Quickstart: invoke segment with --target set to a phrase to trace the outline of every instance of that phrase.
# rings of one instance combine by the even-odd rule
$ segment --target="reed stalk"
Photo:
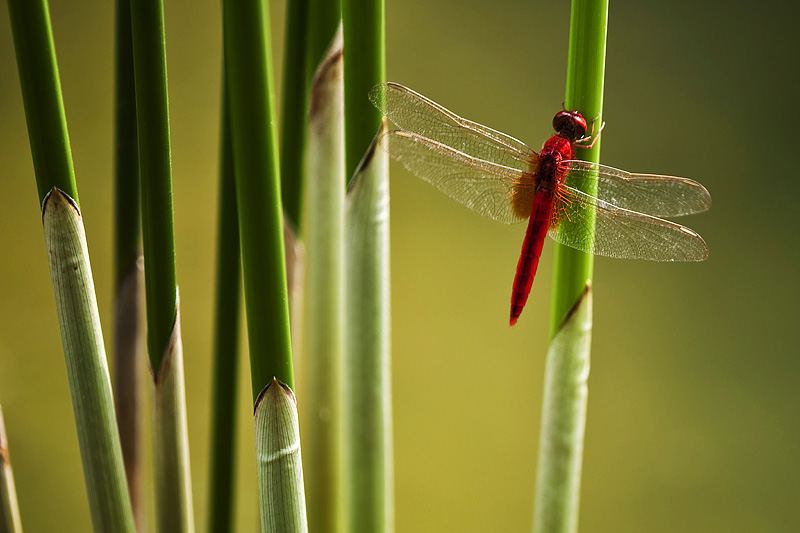
[[[291,229],[296,236],[300,236],[302,216],[304,145],[306,132],[306,109],[308,92],[306,66],[306,57],[308,18],[308,0],[289,0],[287,4],[286,19],[286,34],[284,48],[280,150],[280,163],[281,187],[283,211]]]
[[[171,160],[164,19],[162,0],[131,0],[131,17],[138,133],[139,165],[141,180],[142,217],[147,323],[147,343],[154,388],[154,457],[158,531],[174,533],[194,531],[186,411],[186,406],[178,292],[175,258],[172,194]]]
[[[43,0],[9,0],[8,5],[40,204],[46,245],[58,316],[89,504],[94,530],[98,532],[126,533],[135,531],[114,410],[110,379],[100,323],[82,217],[80,210],[47,3]]]
[[[366,97],[371,88],[385,80],[385,8],[383,0],[342,0],[342,15],[344,23],[345,165],[349,185],[347,199],[345,251],[346,263],[346,300],[344,408],[344,477],[347,531],[361,533],[382,533],[394,531],[392,428],[389,254],[389,199],[388,154],[377,146],[375,139],[387,129],[381,113]]]
[[[114,350],[115,361],[113,378],[116,410],[126,474],[137,530],[143,532],[146,525],[142,457],[142,391],[145,367],[140,359],[141,349],[141,306],[140,289],[142,278],[140,234],[140,203],[138,167],[138,148],[132,41],[131,37],[130,0],[116,0],[116,52],[115,121],[115,246]]]
[[[294,375],[289,320],[277,143],[274,115],[271,51],[267,4],[262,0],[223,0],[225,66],[234,161],[240,241],[249,342],[262,532],[288,533],[307,532],[305,501],[295,404],[293,400]]]
[[[345,181],[344,168],[344,122],[342,37],[341,27],[312,81],[309,112],[306,167],[306,222],[305,231],[306,253],[302,394],[303,409],[301,419],[304,442],[304,463],[310,528],[314,531],[333,533],[343,529],[342,476],[342,391],[344,335],[344,253],[343,249]]]
[[[348,184],[354,176],[364,155],[371,146],[376,131],[380,128],[383,117],[380,111],[368,101],[367,94],[376,84],[386,81],[385,38],[385,9],[384,0],[342,0],[342,18],[344,22],[345,94],[345,105],[346,173]]]
[[[14,480],[11,464],[8,443],[2,409],[0,409],[0,533],[22,533],[22,525],[18,505]]]
[[[377,147],[377,137],[386,130],[386,122],[382,126],[363,159],[348,190],[346,221],[346,292],[344,438],[344,470],[347,526],[346,531],[357,533],[384,533],[394,531],[393,471],[391,374],[389,247],[389,199],[388,158],[385,151]]]
[[[592,320],[591,287],[593,256],[556,243],[551,319],[551,338],[546,365],[533,529],[534,533],[574,533],[578,527],[580,486],[587,403]],[[608,0],[572,0],[565,107],[570,110],[577,110],[590,121],[595,120],[595,129],[602,124],[602,110],[606,44]],[[578,150],[576,156],[588,161],[599,162],[600,144],[599,139],[590,150]],[[590,195],[596,193],[588,182],[579,187]]]
[[[211,447],[211,468],[208,503],[209,515],[207,530],[211,533],[221,533],[235,531],[233,517],[236,489],[235,483],[236,445],[236,395],[238,387],[238,365],[241,268],[234,168],[228,111],[224,89],[221,124],[221,136],[220,193],[218,221],[218,242],[216,272],[216,299],[213,359],[214,360]]]
[[[262,531],[266,533],[308,532],[306,512],[301,451],[297,402],[291,389],[274,378],[256,401],[255,414],[255,432],[259,477],[260,481],[259,488]]]
[[[608,0],[572,0],[565,105],[568,110],[578,110],[589,121],[594,121],[595,131],[602,125],[602,109],[604,81]],[[557,328],[583,292],[587,281],[592,278],[594,256],[560,244],[555,244],[554,279],[551,312],[551,337],[555,334]],[[588,161],[599,162],[602,137],[589,149],[578,149],[575,157]],[[586,182],[581,188],[585,193],[594,194],[594,183]]]

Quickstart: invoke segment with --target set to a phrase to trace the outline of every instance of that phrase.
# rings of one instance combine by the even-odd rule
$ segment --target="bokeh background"
[[[800,488],[800,348],[798,202],[798,8],[792,2],[645,2],[614,0],[610,8],[602,161],[629,170],[689,176],[707,185],[715,200],[711,212],[684,220],[707,239],[712,255],[703,264],[661,264],[598,258],[595,272],[595,320],[580,525],[585,532],[797,532]],[[516,328],[507,327],[510,288],[525,227],[506,227],[478,217],[394,165],[392,179],[392,261],[397,530],[401,532],[528,531],[530,527],[550,295],[552,245],[548,242],[528,306]],[[5,414],[23,521],[27,532],[89,531],[89,517],[46,256],[6,4],[0,0],[0,251],[0,400]],[[460,114],[525,140],[536,149],[550,133],[550,120],[563,101],[570,2],[447,0],[387,0],[388,78],[410,86]],[[221,54],[220,9],[217,0],[166,1],[178,271],[181,288],[193,489],[198,530],[204,530],[208,475],[209,394]],[[113,2],[52,0],[51,13],[71,141],[101,313],[108,341],[111,321]],[[238,531],[258,530],[249,390],[241,392]],[[284,4],[271,6],[277,76],[281,71]]]

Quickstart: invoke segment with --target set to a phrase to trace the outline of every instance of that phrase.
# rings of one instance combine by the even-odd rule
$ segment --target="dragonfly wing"
[[[700,235],[687,227],[652,216],[625,209],[588,195],[571,187],[561,186],[557,191],[550,228],[548,233],[556,242],[589,253],[617,258],[643,259],[657,261],[675,261],[688,262],[705,260],[708,255],[707,245]],[[593,229],[592,218],[595,222]]]
[[[461,204],[482,215],[506,224],[524,221],[530,214],[533,195],[533,179],[531,173],[522,173],[517,170],[473,157],[434,140],[402,130],[396,130],[384,134],[380,140],[381,146],[395,159],[410,171]]]
[[[711,205],[711,198],[707,189],[700,184],[690,179],[670,176],[647,174],[634,174],[608,166],[577,160],[568,160],[560,163],[561,167],[569,170],[564,183],[568,186],[579,189],[593,188],[591,184],[596,184],[596,198],[621,208],[648,214],[658,217],[668,217],[685,215],[707,211]]]
[[[388,118],[401,129],[436,141],[464,154],[521,171],[527,171],[532,159],[536,160],[536,153],[519,140],[461,117],[407,87],[394,83],[382,83],[373,87],[369,94],[370,101]]]

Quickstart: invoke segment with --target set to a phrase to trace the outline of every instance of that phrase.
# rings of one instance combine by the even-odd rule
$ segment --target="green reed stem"
[[[534,533],[576,533],[578,526],[580,486],[588,391],[592,321],[592,306],[591,281],[593,256],[556,244],[554,285],[551,312],[551,339],[546,364],[535,500]],[[595,132],[601,123],[607,20],[607,0],[572,0],[566,98],[566,109],[579,111],[589,121],[596,119]],[[596,142],[591,150],[579,149],[576,157],[598,162],[600,142]],[[593,195],[594,189],[583,183],[582,190]]]
[[[383,0],[372,0],[366,1],[342,0],[342,17],[344,21],[345,95],[345,105],[346,175],[348,184],[353,177],[357,167],[373,140],[375,133],[382,123],[382,113],[367,99],[367,94],[374,85],[386,81],[385,48],[385,6]]]
[[[131,0],[132,28],[139,141],[139,155],[141,183],[143,249],[146,263],[145,276],[148,351],[153,371],[158,374],[165,349],[169,342],[177,316],[177,293],[172,196],[171,156],[167,86],[167,72],[163,7],[161,0]]]
[[[308,0],[289,0],[287,4],[286,23],[286,36],[284,50],[280,150],[282,204],[285,215],[297,235],[301,232],[303,185],[303,165],[308,87],[306,69],[307,21]]]
[[[94,530],[100,532],[134,532],[134,526],[115,415],[109,375],[82,216],[77,201],[77,191],[47,3],[43,0],[9,0],[8,6],[42,215],[42,220],[66,365],[88,499]]]
[[[235,484],[236,432],[236,393],[238,388],[239,326],[241,284],[239,238],[233,157],[226,97],[223,90],[223,104],[221,136],[220,195],[219,205],[214,354],[213,389],[213,411],[211,467],[209,490],[209,512],[208,531],[223,533],[234,530],[233,515],[236,490]]]
[[[604,82],[608,0],[573,0],[571,11],[567,83],[565,105],[568,110],[579,110],[589,123],[595,119],[595,132],[602,123],[602,109]],[[586,282],[592,279],[593,256],[556,243],[555,250],[554,280],[551,313],[551,336],[555,334],[556,329],[585,288]],[[601,139],[590,150],[578,149],[576,157],[588,161],[599,162]],[[596,192],[587,184],[581,189],[590,194]]]
[[[40,205],[54,186],[67,195],[80,207],[62,97],[48,7],[46,0],[9,0],[8,5],[21,87]]]
[[[223,0],[226,74],[235,166],[238,213],[249,343],[253,400],[275,378],[293,388],[294,380],[288,310],[281,202],[275,124],[271,53],[267,6],[263,0]]]
[[[141,360],[140,288],[142,273],[139,261],[141,257],[140,226],[140,187],[138,171],[138,148],[130,0],[116,0],[115,119],[115,166],[114,171],[115,203],[114,207],[115,223],[114,253],[115,261],[114,332],[113,336],[115,361],[113,378],[116,412],[129,490],[138,531],[144,531],[146,518],[142,456],[142,403],[144,367]]]

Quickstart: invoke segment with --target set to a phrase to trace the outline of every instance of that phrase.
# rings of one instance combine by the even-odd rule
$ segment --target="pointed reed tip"
[[[517,323],[518,317],[511,315],[509,322],[509,325],[512,327]]]
[[[310,100],[308,115],[310,124],[315,125],[320,121],[319,117],[326,105],[331,105],[326,97],[330,91],[335,90],[336,82],[341,80],[343,73],[342,69],[343,57],[343,47],[342,26],[340,22],[336,33],[323,58],[316,70],[311,83]]]
[[[591,280],[587,280],[584,289],[561,321],[555,332],[557,332],[564,328],[565,324],[570,321],[580,308],[584,302],[590,299],[592,291],[592,285]]]
[[[80,209],[75,200],[68,194],[61,190],[57,187],[53,186],[44,197],[41,204],[42,217],[44,218],[47,207],[54,202],[58,205],[65,202],[71,206],[80,217],[81,215]]]
[[[256,413],[260,404],[267,398],[277,403],[282,398],[287,398],[296,406],[297,403],[296,398],[292,390],[288,385],[273,377],[271,381],[264,387],[254,403],[254,414]]]

